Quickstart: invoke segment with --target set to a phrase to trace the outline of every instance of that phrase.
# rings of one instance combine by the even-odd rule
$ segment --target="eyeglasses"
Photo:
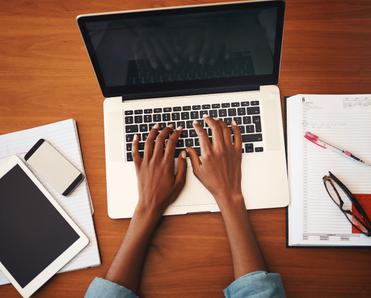
[[[367,214],[359,202],[352,194],[349,190],[336,176],[329,172],[329,175],[325,175],[322,179],[327,192],[333,201],[340,209],[349,221],[358,231],[367,236],[371,236],[371,223]],[[351,209],[345,208],[345,201],[350,201],[356,210],[357,210],[359,215],[354,214]]]

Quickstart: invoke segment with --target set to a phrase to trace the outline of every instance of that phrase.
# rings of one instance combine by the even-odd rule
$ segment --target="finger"
[[[161,41],[157,35],[154,35],[149,38],[150,41],[154,50],[155,55],[166,70],[170,70],[172,68],[172,64],[166,52],[162,46]]]
[[[231,38],[229,37],[227,32],[227,28],[223,27],[221,30],[221,32],[219,35],[219,39],[221,43],[221,55],[225,60],[229,60],[230,58],[230,51],[231,53],[230,44],[231,42],[227,39]]]
[[[145,145],[144,152],[144,156],[143,158],[147,160],[150,160],[153,154],[153,152],[154,142],[158,134],[158,130],[159,126],[157,122],[152,128],[146,140]]]
[[[133,44],[133,49],[132,53],[134,54],[134,59],[137,60],[139,59],[144,52],[143,53],[143,48],[141,43],[139,39],[137,39]]]
[[[242,143],[242,139],[241,134],[239,127],[238,127],[236,122],[233,120],[231,125],[234,136],[234,147],[240,151],[241,152]]]
[[[212,66],[215,65],[215,64],[223,49],[223,44],[220,38],[219,38],[215,40],[210,51],[209,56],[207,60],[207,63]]]
[[[153,152],[153,158],[162,158],[164,154],[165,141],[166,137],[167,139],[173,130],[173,128],[171,124],[163,129],[157,137],[155,141],[155,144]]]
[[[204,119],[205,121],[211,129],[212,131],[213,146],[219,147],[223,147],[224,145],[224,140],[222,131],[220,125],[219,125],[217,120],[213,119],[213,118],[206,115],[204,115]]]
[[[177,48],[174,40],[169,32],[165,32],[167,31],[164,32],[158,36],[160,41],[162,45],[163,50],[167,52],[168,57],[170,57],[171,61],[176,64],[179,63],[178,50]]]
[[[139,135],[137,134],[135,134],[134,137],[132,149],[133,160],[137,171],[138,170],[139,170],[142,160],[142,159],[139,152]]]
[[[204,37],[207,38],[204,42],[201,49],[200,54],[198,61],[198,63],[202,65],[206,63],[208,55],[209,51],[210,52],[212,44],[211,43],[211,39],[210,41],[209,37]]]
[[[201,33],[194,33],[193,35],[193,39],[192,41],[188,43],[187,47],[185,49],[184,53],[187,61],[191,63],[197,62],[197,61],[199,54],[199,49],[201,48],[202,44],[202,36],[199,34]]]
[[[193,120],[193,127],[194,127],[200,142],[201,149],[201,153],[204,155],[206,153],[210,151],[211,146],[206,130],[205,130],[201,127],[200,123],[195,120],[194,122]]]
[[[182,127],[178,127],[172,134],[167,142],[165,152],[165,158],[169,159],[173,159],[175,155],[175,152],[176,144],[182,132]]]
[[[193,171],[195,174],[198,173],[199,169],[201,165],[201,162],[197,153],[195,149],[191,147],[187,147],[186,150],[188,152],[191,162],[193,170]]]
[[[184,187],[185,183],[187,167],[186,156],[186,152],[183,150],[180,154],[178,160],[178,166],[176,175],[175,180],[175,185],[176,189],[180,192],[180,190]]]
[[[225,122],[221,120],[218,121],[221,128],[222,129],[223,137],[225,145],[230,146],[232,145],[231,138],[231,132],[229,128]]]
[[[143,43],[143,47],[145,51],[148,61],[149,59],[150,64],[153,69],[157,69],[158,67],[158,63],[156,58],[154,52],[152,45],[145,39],[145,37],[142,39]]]

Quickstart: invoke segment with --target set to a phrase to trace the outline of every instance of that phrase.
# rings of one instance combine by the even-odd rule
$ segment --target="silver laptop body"
[[[191,125],[192,120],[202,121],[202,114],[220,118],[229,123],[233,120],[237,121],[243,137],[242,178],[242,187],[247,209],[273,208],[288,206],[289,199],[279,87],[277,86],[280,62],[284,9],[284,1],[249,2],[244,2],[94,14],[78,16],[78,23],[97,77],[104,95],[104,124],[108,215],[112,218],[131,218],[138,200],[138,194],[135,170],[131,155],[131,144],[134,134],[138,133],[144,141],[153,124],[183,126],[185,131],[177,146],[177,155],[186,146],[200,147]],[[186,184],[178,199],[166,211],[166,215],[219,211],[215,200],[194,175],[189,160]]]

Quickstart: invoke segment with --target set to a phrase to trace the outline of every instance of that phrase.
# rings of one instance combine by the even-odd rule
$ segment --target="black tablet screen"
[[[77,240],[79,236],[66,221],[37,187],[18,164],[0,179],[0,261],[15,279],[21,287],[24,287]]]

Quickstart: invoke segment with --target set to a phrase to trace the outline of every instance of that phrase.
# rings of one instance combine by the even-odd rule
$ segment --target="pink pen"
[[[350,151],[344,150],[341,149],[322,140],[316,135],[312,133],[307,131],[304,136],[306,139],[319,146],[325,149],[329,149],[343,156],[351,159],[364,165],[371,166],[371,165],[367,163],[359,158],[353,155]]]

